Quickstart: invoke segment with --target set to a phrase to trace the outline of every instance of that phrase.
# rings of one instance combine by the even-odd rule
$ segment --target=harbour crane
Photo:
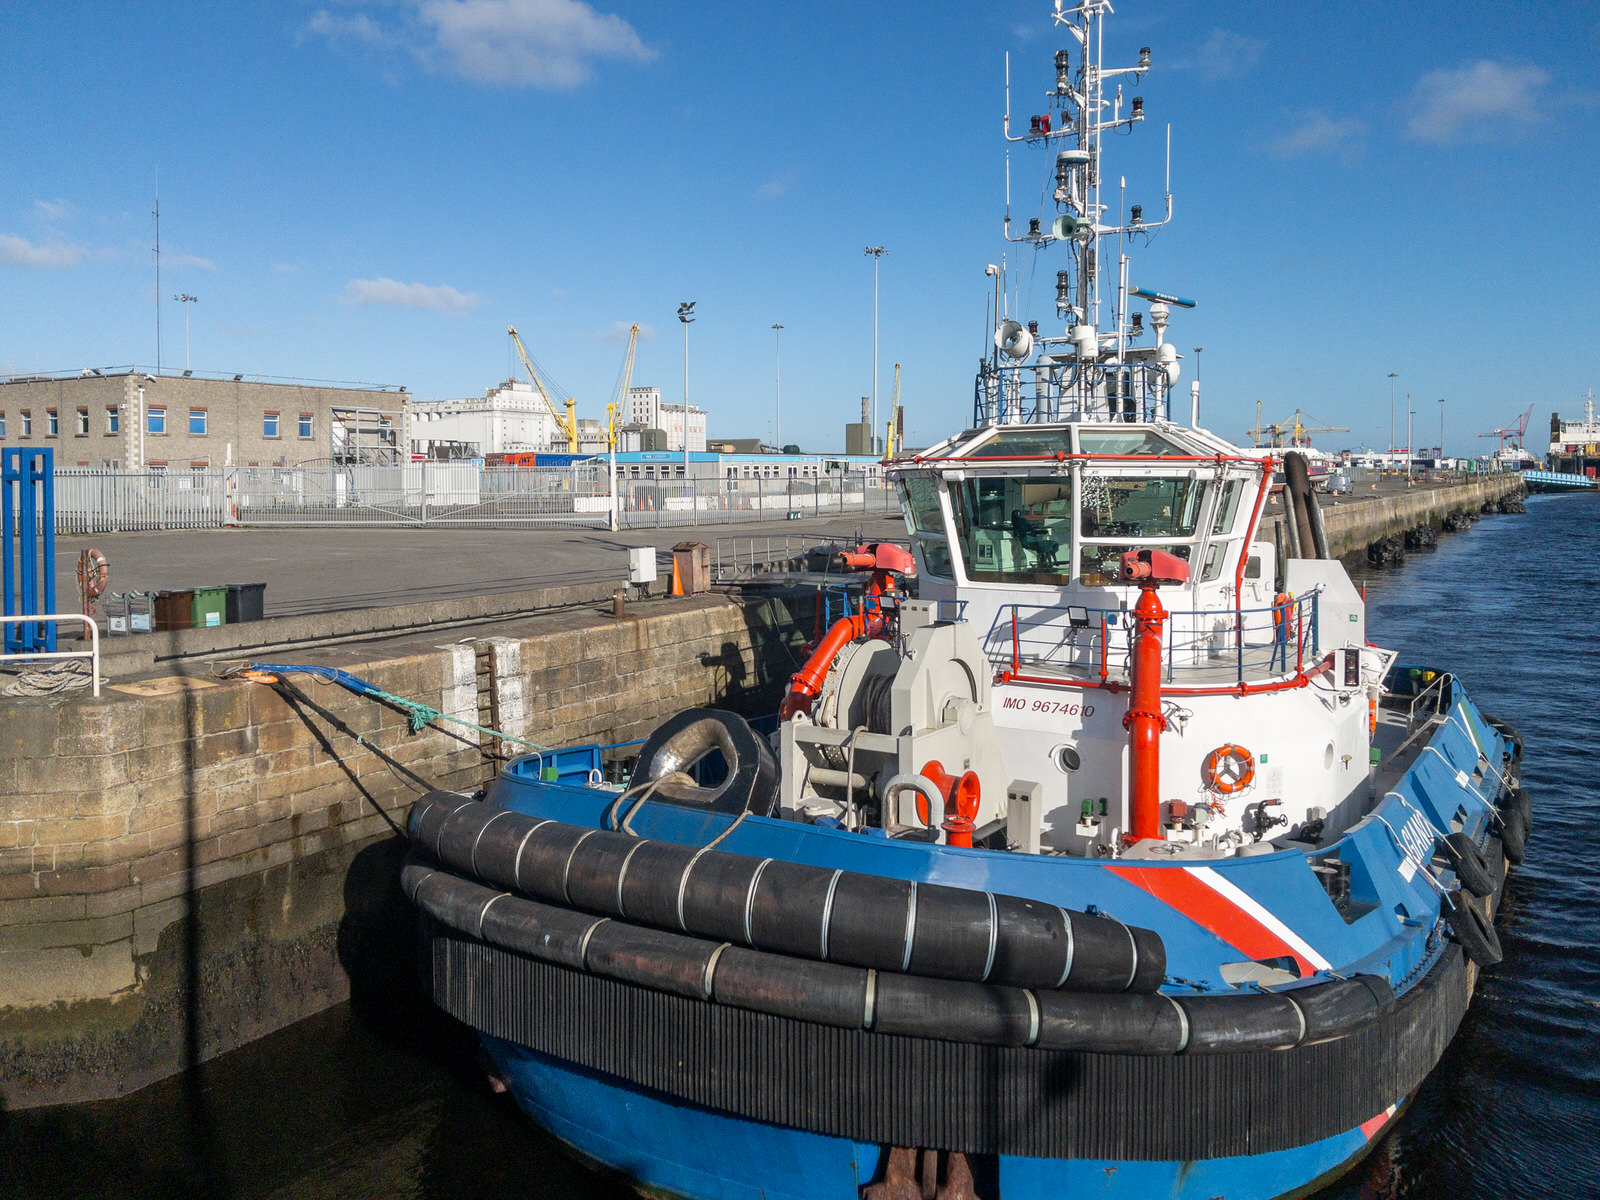
[[[1508,439],[1514,447],[1522,446],[1534,406],[1530,404],[1526,412],[1505,427],[1481,433],[1479,437],[1495,437],[1499,439],[1497,453],[1504,451]]]
[[[903,445],[903,414],[900,403],[900,363],[894,363],[893,391],[886,437],[885,454],[886,459],[894,458],[897,446]]]
[[[637,340],[640,329],[639,324],[633,324],[630,330],[627,348],[618,386],[613,401],[607,405],[607,424],[605,435],[608,448],[612,452],[616,451],[618,420],[618,416],[625,408],[634,364]]]
[[[567,442],[569,453],[577,454],[579,449],[577,422],[575,415],[576,400],[569,397],[565,403],[565,415],[558,409],[540,371],[536,367],[514,326],[509,326],[508,332],[535,392],[541,397],[553,420],[557,430]]]
[[[1311,426],[1304,423],[1304,415],[1298,407],[1289,421],[1261,425],[1261,402],[1257,401],[1257,420],[1255,428],[1247,431],[1253,438],[1253,445],[1258,448],[1288,448],[1309,446],[1309,434],[1321,432],[1348,432],[1349,428],[1324,425]],[[1269,439],[1264,443],[1263,434]]]

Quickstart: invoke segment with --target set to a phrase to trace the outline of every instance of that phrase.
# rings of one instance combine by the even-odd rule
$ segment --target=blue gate
[[[9,448],[0,451],[0,527],[3,531],[3,601],[5,617],[49,614],[55,611],[54,502],[53,450]],[[56,649],[55,622],[28,622],[4,625],[4,653],[53,653]]]

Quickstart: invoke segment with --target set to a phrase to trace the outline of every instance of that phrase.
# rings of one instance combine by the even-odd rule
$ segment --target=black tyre
[[[1507,722],[1485,714],[1485,720],[1502,738],[1511,744],[1511,761],[1517,761],[1521,760],[1523,749],[1523,741],[1516,727]]]
[[[1483,967],[1495,966],[1503,960],[1503,952],[1493,924],[1457,888],[1443,897],[1441,911],[1454,937],[1472,961]]]
[[[1520,786],[1515,786],[1503,808],[1509,813],[1514,812],[1523,830],[1525,836],[1532,831],[1533,807],[1530,794]]]
[[[1502,820],[1500,832],[1503,851],[1507,861],[1513,865],[1519,865],[1524,861],[1527,834],[1528,830],[1518,808],[1513,804],[1509,804],[1501,811]]]
[[[1463,832],[1458,831],[1448,835],[1441,844],[1441,851],[1450,864],[1463,888],[1477,896],[1488,896],[1494,888],[1493,877],[1487,862],[1478,846]]]

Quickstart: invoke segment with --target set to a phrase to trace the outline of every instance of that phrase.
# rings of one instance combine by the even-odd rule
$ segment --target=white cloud
[[[301,264],[273,263],[271,266],[271,270],[276,273],[288,275],[297,274],[302,268]]]
[[[1542,119],[1539,109],[1540,96],[1550,77],[1542,68],[1483,60],[1454,70],[1441,69],[1422,76],[1410,96],[1407,132],[1415,140],[1444,144],[1487,139],[1503,131],[1508,124],[1529,125]]]
[[[1334,119],[1317,110],[1301,114],[1295,127],[1268,143],[1267,151],[1273,158],[1288,159],[1323,153],[1337,155],[1342,161],[1348,161],[1359,150],[1367,128],[1364,122],[1354,118]]]
[[[618,321],[613,324],[611,329],[598,335],[600,340],[612,343],[625,345],[628,340],[632,326],[632,322]],[[656,332],[652,326],[640,325],[639,340],[643,342],[655,341]]]
[[[71,202],[64,200],[49,201],[41,199],[35,199],[33,211],[36,218],[50,223],[57,224],[68,222],[74,218],[77,210]]]
[[[198,256],[186,254],[168,255],[164,261],[166,265],[173,267],[189,267],[207,270],[215,270],[215,265],[212,260]]]
[[[31,269],[59,269],[76,267],[89,253],[81,246],[56,243],[37,245],[15,235],[0,234],[0,263]]]
[[[307,31],[324,37],[330,44],[353,43],[374,47],[389,44],[394,40],[394,34],[365,13],[360,13],[350,16],[340,16],[323,9],[314,13],[307,25]]]
[[[1258,61],[1266,45],[1264,40],[1217,28],[1198,48],[1195,65],[1202,79],[1211,82],[1243,74]]]
[[[770,200],[778,198],[786,194],[793,189],[797,180],[797,174],[793,171],[786,171],[763,183],[755,192],[757,199]]]
[[[592,79],[595,63],[605,60],[646,63],[659,56],[627,21],[616,15],[601,13],[582,0],[404,0],[392,23],[384,23],[365,13],[346,16],[319,9],[307,24],[306,32],[326,39],[332,45],[357,45],[376,50],[392,48],[406,51],[430,69],[452,73],[476,83],[555,90],[573,89]]]
[[[348,283],[345,290],[345,303],[357,306],[389,305],[417,309],[431,309],[453,312],[467,311],[481,304],[481,298],[473,293],[463,293],[447,285],[432,286],[416,283],[403,283],[387,278],[369,280],[353,280]]]

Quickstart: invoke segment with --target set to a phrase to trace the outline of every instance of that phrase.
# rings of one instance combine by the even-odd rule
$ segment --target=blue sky
[[[582,4],[569,0],[413,0],[227,5],[166,3],[7,5],[0,90],[0,373],[152,362],[156,356],[151,207],[160,173],[164,365],[183,365],[184,311],[170,297],[188,291],[196,369],[404,385],[423,398],[480,394],[510,373],[509,323],[585,416],[600,416],[619,375],[627,325],[645,326],[633,381],[682,397],[683,347],[677,302],[694,299],[689,397],[709,410],[714,435],[771,437],[775,322],[782,323],[783,441],[834,450],[872,385],[872,266],[862,247],[881,243],[879,412],[899,361],[911,444],[926,444],[970,419],[973,365],[985,350],[985,265],[1003,253],[1002,55],[1011,50],[1015,112],[1025,118],[1052,77],[1048,3]],[[1109,66],[1152,46],[1154,69],[1139,86],[1150,120],[1106,157],[1150,215],[1161,209],[1163,126],[1171,122],[1175,221],[1135,258],[1134,281],[1198,300],[1172,327],[1179,347],[1203,346],[1203,424],[1240,439],[1261,401],[1268,421],[1303,411],[1353,432],[1318,437],[1328,447],[1389,442],[1389,372],[1418,413],[1418,445],[1436,442],[1441,397],[1451,454],[1494,448],[1475,435],[1534,407],[1534,433],[1600,381],[1600,92],[1592,81],[1600,14],[1594,3],[1202,3],[1126,0],[1107,27]],[[1053,258],[1043,258],[1024,312],[1053,327]],[[1024,150],[1013,160],[1014,195],[1036,195],[1049,156]]]

